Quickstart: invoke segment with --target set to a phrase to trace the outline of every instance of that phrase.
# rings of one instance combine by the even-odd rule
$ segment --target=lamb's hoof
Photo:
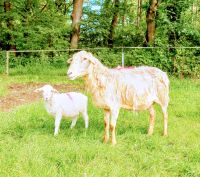
[[[148,132],[147,136],[152,136],[153,133],[152,132]]]
[[[153,130],[151,129],[152,128],[148,129],[148,136],[151,136],[153,134]]]

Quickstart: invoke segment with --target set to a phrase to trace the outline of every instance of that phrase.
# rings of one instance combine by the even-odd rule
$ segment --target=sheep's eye
[[[86,61],[87,59],[88,58],[83,58],[83,61]]]

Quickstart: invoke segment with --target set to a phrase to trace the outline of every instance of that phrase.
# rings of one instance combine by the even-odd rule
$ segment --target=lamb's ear
[[[39,88],[34,90],[35,93],[42,92],[43,91],[43,87]]]
[[[96,64],[97,59],[90,53],[88,51],[87,56],[87,58],[91,63]]]

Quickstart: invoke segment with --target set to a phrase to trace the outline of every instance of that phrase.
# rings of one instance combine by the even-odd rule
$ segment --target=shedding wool
[[[149,110],[150,116],[150,122],[148,134],[151,135],[153,132],[155,116],[155,112],[153,106],[154,102],[161,106],[164,118],[164,135],[167,135],[167,121],[168,117],[167,113],[167,109],[169,101],[169,80],[167,74],[159,69],[158,68],[145,66],[129,68],[120,68],[110,69],[105,66],[96,58],[92,54],[85,51],[81,51],[74,54],[72,58],[69,62],[71,63],[68,71],[68,75],[71,80],[75,79],[78,77],[84,77],[86,87],[88,91],[92,93],[93,100],[97,107],[103,108],[104,112],[105,132],[104,139],[105,143],[109,138],[109,128],[112,134],[111,139],[112,143],[116,145],[115,130],[116,124],[120,108],[123,108],[136,111]]]

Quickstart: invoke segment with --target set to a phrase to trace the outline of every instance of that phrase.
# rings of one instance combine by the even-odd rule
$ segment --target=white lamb
[[[71,126],[69,127],[73,128],[76,124],[79,113],[81,113],[85,122],[85,128],[88,128],[88,117],[87,110],[88,100],[87,96],[84,95],[80,93],[75,92],[61,93],[60,93],[50,85],[44,85],[44,86],[35,90],[35,92],[42,92],[45,103],[45,105],[47,112],[55,117],[55,128],[54,135],[56,136],[58,133],[60,124],[62,117],[63,116],[70,117],[72,120]]]

